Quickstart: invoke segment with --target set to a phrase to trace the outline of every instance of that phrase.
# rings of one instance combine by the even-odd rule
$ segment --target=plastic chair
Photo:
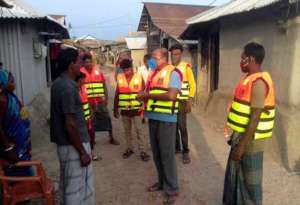
[[[36,167],[36,176],[22,177],[11,177],[5,176],[4,171],[4,165],[3,160],[1,164],[0,175],[0,180],[2,184],[3,194],[3,205],[14,205],[18,203],[33,199],[44,198],[46,199],[47,205],[54,205],[54,186],[51,180],[47,178],[44,170],[40,161],[25,161],[19,162],[12,166],[19,167]]]

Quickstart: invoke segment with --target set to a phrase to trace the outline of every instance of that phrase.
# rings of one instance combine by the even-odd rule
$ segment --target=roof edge
[[[215,7],[202,13],[200,13],[192,17],[187,19],[186,22],[189,25],[204,23],[210,22],[224,17],[231,16],[237,14],[247,13],[255,10],[264,8],[269,7],[281,1],[279,0],[275,0],[267,4],[259,6],[255,5],[253,5],[251,9],[246,10],[246,9],[240,11],[229,13],[231,12],[227,13],[224,11],[222,12],[225,12],[218,15],[218,16],[202,20],[200,19],[207,16],[209,17],[214,12],[218,11],[222,9],[225,10],[229,8],[225,8],[235,3],[237,2],[235,1],[234,0],[217,7]],[[300,0],[295,0],[298,1]]]
[[[156,2],[141,2],[144,4],[152,4],[163,5],[178,6],[189,6],[198,7],[202,7],[213,8],[214,6],[205,5],[189,4],[172,3]]]
[[[13,5],[12,5],[8,3],[4,0],[0,0],[0,7],[9,8],[13,8]]]

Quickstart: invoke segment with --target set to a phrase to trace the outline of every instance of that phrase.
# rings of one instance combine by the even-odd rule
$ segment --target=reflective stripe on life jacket
[[[143,83],[142,76],[138,74],[134,74],[134,75],[129,83],[129,85],[125,75],[123,73],[119,73],[117,77],[118,91],[118,107],[122,110],[141,110],[143,107],[143,103],[140,101],[135,99],[137,98],[138,92],[142,91],[142,87]]]
[[[184,62],[179,62],[181,63],[177,66],[176,66],[180,71],[182,75],[183,79],[182,83],[181,90],[177,97],[179,100],[183,100],[184,101],[189,99],[190,91],[189,81],[187,80],[189,80],[187,76],[187,68],[191,66],[188,63]]]
[[[168,65],[156,73],[151,76],[152,80],[149,83],[149,94],[160,94],[168,92],[170,79],[171,75],[175,68],[175,67],[171,65]],[[148,111],[162,113],[170,114],[174,114],[178,113],[178,104],[179,106],[178,100],[172,101],[163,101],[159,100],[149,99],[147,103],[147,106],[146,110]]]
[[[93,72],[89,72],[83,67],[79,70],[84,73],[86,77],[85,76],[85,81],[84,83],[86,87],[87,93],[87,95],[89,99],[94,98],[105,97],[105,80],[102,73],[101,72],[98,68],[94,67],[92,71]]]
[[[272,137],[273,127],[274,129],[275,111],[275,96],[273,84],[272,80],[268,72],[259,72],[246,77],[241,80],[236,88],[233,102],[232,102],[228,116],[227,125],[233,130],[240,133],[245,133],[247,128],[250,121],[251,109],[252,111],[251,104],[251,96],[253,84],[258,80],[261,79],[264,81],[267,86],[267,94],[265,100],[265,104],[264,111],[261,113],[260,120],[255,133],[255,139],[262,139]]]
[[[92,115],[90,106],[88,100],[86,88],[83,84],[80,88],[80,89],[79,93],[81,98],[84,114],[85,119],[87,122],[90,118],[91,120]]]

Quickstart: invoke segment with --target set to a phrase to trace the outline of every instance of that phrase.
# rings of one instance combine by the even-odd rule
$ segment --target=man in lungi
[[[231,145],[231,151],[229,156],[225,178],[223,201],[223,205],[262,205],[262,188],[263,162],[264,145],[267,139],[271,137],[274,126],[275,112],[275,93],[273,83],[271,77],[268,72],[262,70],[262,65],[265,55],[265,51],[263,46],[257,43],[250,43],[245,46],[241,57],[241,61],[240,65],[242,72],[246,74],[240,81],[236,88],[233,100],[230,107],[227,124],[233,131],[229,144]]]
[[[55,81],[51,88],[51,125],[50,129],[51,141],[57,145],[58,156],[60,165],[60,184],[59,188],[60,202],[61,205],[95,205],[95,199],[94,176],[91,163],[91,148],[90,148],[88,132],[82,106],[82,102],[79,93],[79,89],[75,80],[80,76],[80,63],[78,51],[74,48],[65,48],[60,52],[58,62],[59,68],[62,73]]]

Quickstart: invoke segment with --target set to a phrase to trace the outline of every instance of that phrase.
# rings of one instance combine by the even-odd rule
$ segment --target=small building
[[[130,56],[130,52],[128,49],[127,44],[125,38],[126,37],[122,37],[122,38],[115,40],[117,41],[112,41],[105,43],[105,45],[103,47],[103,51],[105,51],[105,55],[107,60],[107,64],[111,64],[111,65],[116,63],[120,55],[120,53],[124,53],[122,54],[126,55]]]
[[[151,52],[155,48],[162,47],[169,48],[172,44],[180,42],[179,38],[181,34],[188,26],[185,21],[188,18],[207,10],[212,7],[206,6],[189,5],[179,4],[155,3],[146,2],[145,1],[138,28],[138,31],[144,31],[147,33],[147,37],[148,51]]]
[[[49,63],[50,50],[48,49],[49,39],[58,39],[69,38],[69,34],[67,28],[49,16],[42,14],[33,9],[28,5],[20,1],[14,0],[2,0],[1,2],[12,6],[12,8],[1,8],[0,17],[0,61],[3,62],[5,68],[12,72],[15,77],[16,85],[16,93],[24,102],[26,104],[30,103],[33,99],[43,88],[47,87],[47,83],[51,81],[51,73],[48,61]]]
[[[239,68],[240,56],[243,50],[243,46],[250,42],[254,41],[263,45],[266,50],[266,56],[263,67],[266,71],[270,72],[275,84],[277,103],[277,115],[274,136],[268,146],[276,159],[280,159],[284,166],[289,170],[300,170],[300,139],[298,134],[300,130],[299,122],[300,118],[300,93],[299,84],[300,74],[299,70],[300,62],[300,4],[298,0],[236,0],[197,15],[187,20],[189,27],[182,35],[183,39],[196,40],[200,42],[198,47],[199,53],[199,59],[198,63],[201,67],[198,77],[198,92],[197,94],[199,105],[208,116],[214,116],[221,125],[226,121],[226,107],[231,100],[233,91],[240,78],[242,75]]]
[[[197,67],[195,66],[197,61],[197,40],[187,40],[185,41],[180,38],[180,36],[187,27],[186,19],[212,8],[211,6],[206,6],[178,4],[156,3],[152,3],[146,2],[145,1],[138,28],[138,31],[145,31],[147,36],[147,47],[148,53],[152,53],[153,49],[163,47],[169,49],[173,45],[177,43],[181,43],[184,48],[184,53],[183,57],[185,61],[189,62],[192,66],[195,73],[197,72]]]
[[[135,33],[131,33],[128,37],[125,38],[128,49],[131,51],[131,57],[133,61],[133,66],[136,71],[140,66],[144,65],[144,56],[147,52],[147,40],[146,33],[144,32],[133,32]]]

